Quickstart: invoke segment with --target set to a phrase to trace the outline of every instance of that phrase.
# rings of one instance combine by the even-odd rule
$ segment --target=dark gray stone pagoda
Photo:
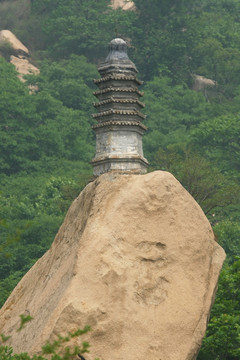
[[[148,165],[148,161],[143,157],[142,142],[142,137],[147,128],[142,123],[146,116],[141,113],[144,104],[138,99],[144,94],[137,89],[143,83],[136,78],[137,70],[133,62],[128,58],[127,51],[127,43],[123,40],[118,38],[111,41],[109,47],[110,51],[105,61],[98,68],[101,78],[93,81],[100,89],[93,94],[100,100],[94,105],[98,112],[92,116],[99,122],[93,128],[96,134],[96,154],[92,162],[94,175],[98,176],[105,172],[114,171],[125,173],[146,173]]]

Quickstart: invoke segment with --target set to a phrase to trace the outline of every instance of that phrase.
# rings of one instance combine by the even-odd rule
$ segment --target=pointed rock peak
[[[92,349],[85,359],[126,360],[195,360],[205,332],[216,290],[218,278],[225,256],[223,249],[216,242],[210,224],[199,206],[175,178],[165,171],[155,171],[142,176],[128,175],[104,174],[93,182],[89,183],[73,203],[49,251],[39,260],[23,278],[0,311],[0,332],[10,337],[7,344],[12,346],[15,352],[28,352],[32,354],[40,351],[42,344],[49,340],[54,341],[57,334],[65,334],[67,330],[73,331],[87,324],[93,328],[88,338]],[[20,333],[13,330],[18,326],[19,314],[24,314],[27,310],[34,318]]]

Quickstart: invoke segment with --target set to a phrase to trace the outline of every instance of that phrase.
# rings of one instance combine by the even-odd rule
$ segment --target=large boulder
[[[197,92],[202,91],[207,90],[207,89],[216,87],[216,81],[204,77],[199,75],[193,74],[193,83],[192,90],[199,91]]]
[[[25,351],[36,352],[47,339],[52,339],[58,334],[65,334],[87,324],[93,327],[88,339],[91,345],[91,353],[84,356],[89,360],[99,357],[103,360],[192,360],[196,358],[206,327],[217,286],[218,276],[226,254],[214,239],[214,234],[208,221],[198,204],[173,176],[166,172],[158,171],[143,175],[123,175],[105,174],[88,184],[73,203],[50,249],[32,268],[19,283],[3,307],[0,312],[0,333],[12,336],[10,342],[16,352]],[[32,314],[34,318],[20,333],[15,331],[19,324],[19,314]]]
[[[136,8],[134,2],[130,0],[111,0],[111,7],[114,9],[122,8],[120,9],[124,10],[135,10]]]
[[[19,79],[23,82],[25,82],[24,75],[35,74],[36,76],[40,72],[38,68],[31,63],[30,63],[28,59],[23,57],[16,57],[12,55],[10,59],[10,61],[15,67],[18,73],[18,75]],[[35,88],[36,90],[36,87]]]
[[[15,55],[22,55],[29,56],[29,51],[26,46],[22,44],[22,43],[11,31],[7,30],[1,30],[0,33],[0,45],[6,43],[10,44],[9,45],[13,50]]]
[[[26,81],[23,75],[36,74],[40,73],[39,69],[31,63],[29,51],[26,46],[22,44],[22,43],[11,31],[7,30],[2,30],[0,33],[0,56],[5,57],[7,61],[8,61],[14,65],[18,73],[18,77],[22,82]],[[29,86],[31,93],[37,90],[37,86]]]

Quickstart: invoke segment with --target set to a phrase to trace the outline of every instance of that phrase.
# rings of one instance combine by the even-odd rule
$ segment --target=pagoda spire
[[[96,154],[92,162],[94,175],[98,176],[106,172],[113,171],[121,173],[135,173],[142,174],[147,172],[148,162],[143,156],[142,143],[142,137],[147,128],[142,122],[146,117],[140,112],[145,105],[138,99],[144,95],[138,88],[143,82],[136,78],[137,68],[127,55],[127,43],[118,37],[110,42],[109,47],[109,53],[105,61],[98,68],[101,78],[93,81],[100,88],[93,93],[99,101],[93,104],[97,111],[93,116],[98,122],[93,127],[96,134]]]

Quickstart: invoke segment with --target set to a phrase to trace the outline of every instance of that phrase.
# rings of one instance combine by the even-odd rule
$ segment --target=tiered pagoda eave
[[[148,165],[148,161],[144,158],[142,148],[142,137],[147,128],[142,122],[145,120],[145,115],[140,112],[145,105],[138,99],[144,95],[138,88],[143,82],[136,77],[137,71],[135,66],[129,59],[127,55],[127,44],[121,39],[114,39],[110,44],[110,52],[104,63],[98,68],[101,78],[93,81],[100,88],[93,93],[99,101],[93,104],[98,113],[93,114],[93,118],[98,122],[93,127],[96,134],[96,153],[95,157],[92,161],[94,172],[97,176],[109,171],[114,171],[122,173],[145,173]]]

